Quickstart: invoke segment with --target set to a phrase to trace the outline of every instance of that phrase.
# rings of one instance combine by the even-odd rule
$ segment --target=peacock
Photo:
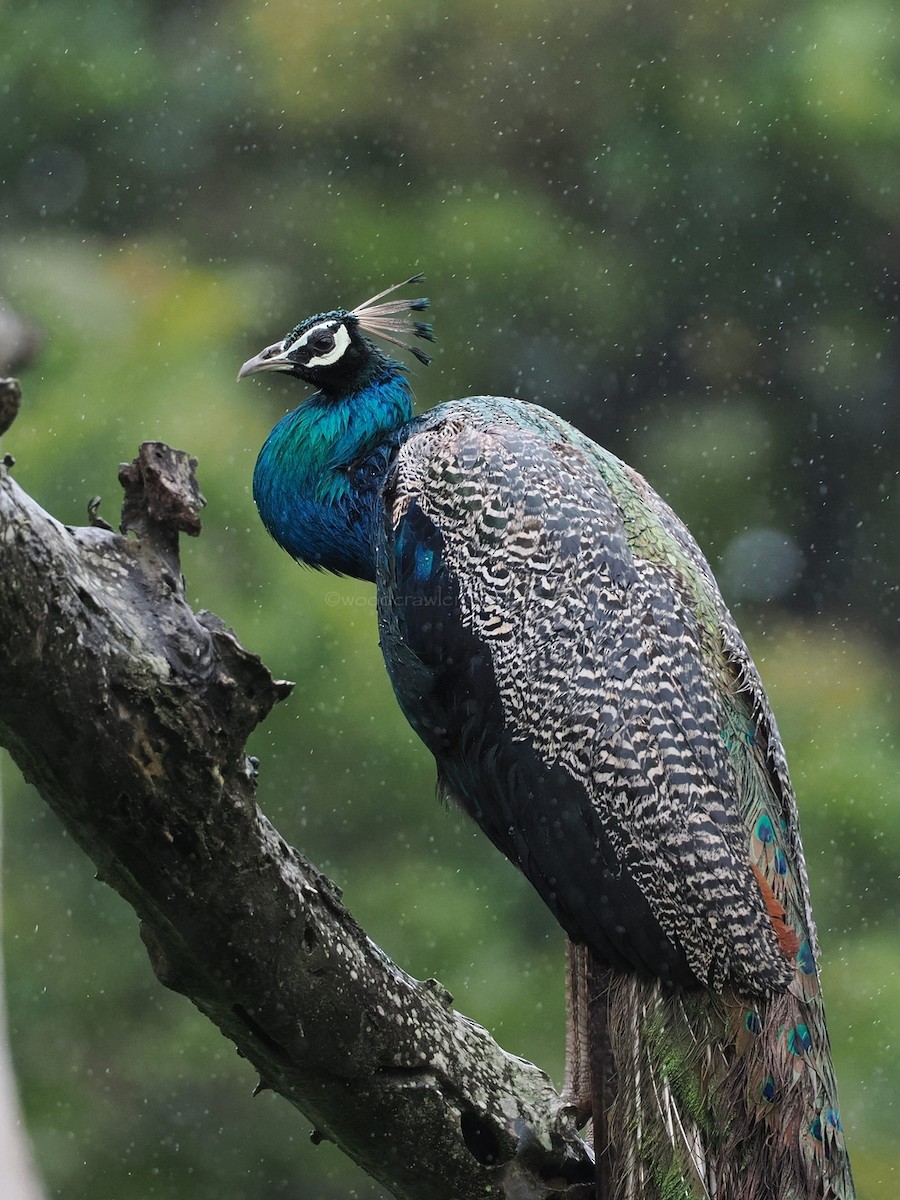
[[[640,474],[556,415],[533,403],[484,395],[452,400],[416,418],[405,368],[377,343],[397,345],[427,364],[431,358],[412,338],[433,341],[424,299],[395,298],[396,289],[422,281],[417,275],[356,307],[311,315],[242,366],[238,378],[267,371],[287,372],[317,390],[275,425],[256,460],[252,493],[266,529],[299,563],[375,583],[381,648],[400,709],[436,759],[439,793],[470,815],[501,852],[525,874],[567,934],[569,995],[566,1092],[585,1120],[592,1109],[599,1194],[631,1200],[839,1200],[853,1196],[817,968],[819,958],[795,802],[779,733],[756,668],[701,552],[687,529]]]

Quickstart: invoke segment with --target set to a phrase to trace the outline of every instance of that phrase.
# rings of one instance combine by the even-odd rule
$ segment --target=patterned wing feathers
[[[640,476],[548,412],[512,401],[478,397],[444,406],[423,418],[401,448],[386,493],[388,511],[380,554],[382,645],[400,702],[437,757],[442,786],[469,811],[506,855],[523,869],[573,938],[587,942],[602,961],[622,968],[611,989],[610,1026],[620,1086],[612,1123],[622,1197],[744,1197],[748,1200],[852,1197],[816,967],[817,951],[795,805],[778,732],[754,665],[692,536]],[[398,560],[427,563],[416,581]],[[421,608],[438,603],[442,616],[422,620]]]

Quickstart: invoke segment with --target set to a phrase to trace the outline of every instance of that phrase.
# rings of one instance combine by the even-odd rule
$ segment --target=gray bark
[[[156,975],[165,985],[188,996],[236,1045],[259,1073],[260,1085],[278,1091],[394,1195],[411,1200],[582,1198],[591,1194],[591,1155],[572,1127],[572,1116],[540,1069],[504,1052],[481,1027],[455,1011],[441,984],[413,979],[392,963],[355,922],[332,883],[282,839],[255,804],[255,767],[243,750],[248,734],[289,690],[210,613],[194,613],[186,601],[178,556],[178,532],[198,534],[201,500],[187,456],[150,442],[120,475],[126,494],[120,533],[98,522],[83,528],[65,528],[34,503],[0,467],[0,740],[95,863],[99,876],[134,906]]]

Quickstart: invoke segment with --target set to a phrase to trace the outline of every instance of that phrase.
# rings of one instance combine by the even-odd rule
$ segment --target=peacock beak
[[[283,347],[283,342],[278,342],[264,349],[254,357],[246,361],[241,367],[237,377],[238,380],[255,373],[266,371],[290,370],[294,364],[288,359]]]

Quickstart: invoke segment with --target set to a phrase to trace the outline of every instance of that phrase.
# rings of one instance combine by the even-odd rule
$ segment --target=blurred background
[[[896,1197],[900,1093],[900,825],[897,650],[900,244],[900,44],[893,0],[754,0],[674,6],[661,0],[552,6],[536,0],[374,0],[174,3],[170,0],[31,0],[0,5],[0,300],[26,321],[39,353],[21,374],[24,410],[4,441],[19,482],[64,523],[83,524],[91,496],[117,522],[117,465],[152,438],[196,454],[207,506],[203,537],[182,547],[190,600],[220,614],[275,673],[299,684],[251,742],[261,761],[260,803],[284,835],[333,876],[371,937],[416,977],[436,976],[510,1050],[540,1063],[560,1082],[563,1047],[563,939],[530,890],[471,827],[433,801],[433,766],[396,709],[379,656],[370,589],[298,570],[266,537],[249,498],[253,461],[269,428],[303,393],[288,379],[234,383],[239,364],[311,312],[354,303],[417,270],[426,270],[439,340],[435,363],[412,372],[420,408],[477,391],[522,396],[551,406],[641,470],[686,520],[709,557],[761,668],[781,726],[799,795],[845,1126],[862,1197]],[[304,1119],[271,1093],[252,1100],[253,1072],[183,998],[166,993],[151,975],[131,911],[105,886],[5,756],[5,946],[11,1038],[27,1121],[49,1197],[133,1199],[380,1198],[383,1193],[327,1143],[313,1148]]]

